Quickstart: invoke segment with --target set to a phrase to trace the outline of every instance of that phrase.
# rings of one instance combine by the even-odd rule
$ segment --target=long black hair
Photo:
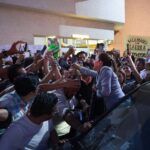
[[[115,73],[119,73],[118,72],[117,66],[115,60],[111,57],[112,56],[106,53],[101,53],[99,56],[99,60],[103,62],[103,66],[113,67],[112,68]]]

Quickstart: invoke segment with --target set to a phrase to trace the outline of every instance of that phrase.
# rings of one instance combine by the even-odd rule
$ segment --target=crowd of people
[[[73,137],[78,133],[83,133],[88,131],[92,126],[92,121],[110,110],[129,92],[144,82],[150,80],[150,61],[143,58],[135,58],[130,51],[123,57],[121,57],[119,52],[115,50],[105,52],[103,43],[98,43],[92,55],[90,55],[83,51],[79,51],[76,55],[74,46],[69,47],[67,52],[56,60],[53,56],[54,52],[47,50],[45,45],[42,50],[36,52],[33,57],[27,49],[27,42],[19,41],[13,43],[10,49],[6,51],[2,51],[0,54],[0,129],[0,146],[2,150],[34,149],[45,150],[51,147],[54,149],[61,149],[62,146],[66,139]],[[62,137],[58,136],[55,126],[60,123],[58,120],[67,122],[70,127],[70,132]],[[24,51],[18,51],[18,45],[23,43],[25,44]],[[29,53],[28,57],[24,56],[27,51]],[[55,121],[57,118],[57,124]]]

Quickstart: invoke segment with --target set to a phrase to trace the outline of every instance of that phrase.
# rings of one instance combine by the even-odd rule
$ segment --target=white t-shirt
[[[1,137],[0,142],[0,149],[3,150],[11,150],[28,149],[34,149],[32,150],[38,149],[42,149],[44,150],[47,145],[46,144],[48,140],[50,133],[51,132],[53,128],[53,124],[52,120],[43,122],[39,125],[32,122],[25,116],[23,117],[17,121],[11,124],[9,128],[6,130],[5,134]],[[44,146],[43,148],[41,147]]]
[[[141,71],[140,72],[140,77],[143,79],[145,79],[147,75],[149,72],[148,70],[144,69]]]
[[[65,114],[67,110],[73,110],[77,104],[76,98],[74,96],[70,99],[67,99],[65,95],[64,94],[63,89],[57,89],[59,90],[55,90],[54,93],[57,97],[58,99],[58,101],[56,105],[57,111],[57,112],[59,115],[59,116],[63,117]]]

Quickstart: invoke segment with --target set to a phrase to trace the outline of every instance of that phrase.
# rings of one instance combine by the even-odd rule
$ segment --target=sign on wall
[[[126,40],[126,44],[129,44],[129,48],[134,56],[137,57],[145,57],[147,54],[147,50],[150,49],[150,37],[135,36],[128,36]]]

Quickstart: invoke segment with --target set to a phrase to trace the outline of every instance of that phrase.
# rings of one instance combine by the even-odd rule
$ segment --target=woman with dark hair
[[[78,66],[80,65],[74,64],[74,66],[75,68],[80,70],[81,74],[84,74],[92,76],[96,78],[96,96],[101,99],[102,97],[104,100],[104,102],[106,106],[106,110],[110,110],[113,107],[115,103],[119,101],[119,99],[123,97],[124,95],[123,91],[122,90],[116,74],[111,67],[114,67],[115,65],[115,64],[112,58],[106,53],[102,53],[99,55],[99,59],[96,61],[95,62],[94,66],[94,70],[89,69],[84,67]]]

